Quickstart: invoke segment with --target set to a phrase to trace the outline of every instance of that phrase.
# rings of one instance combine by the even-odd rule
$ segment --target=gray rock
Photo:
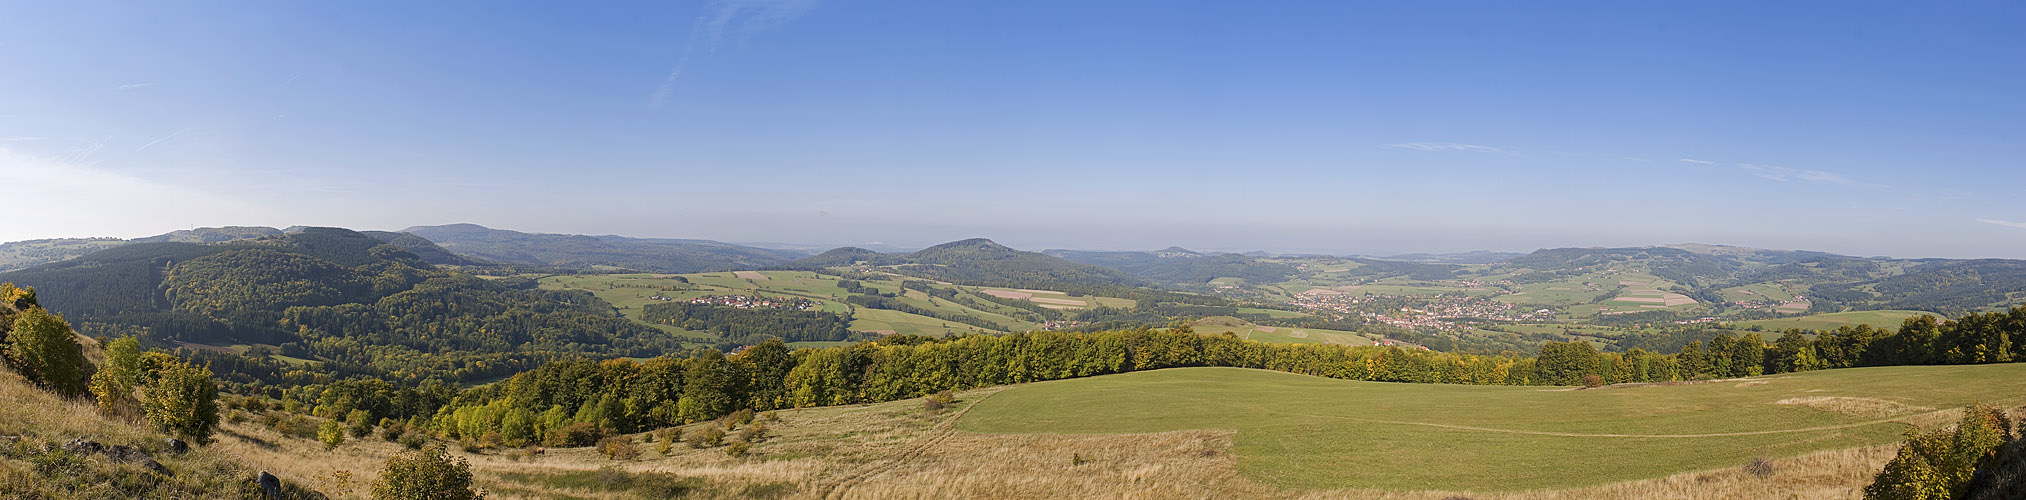
[[[177,439],[171,438],[165,439],[165,444],[170,452],[180,454],[188,452],[189,446],[187,443]]]
[[[265,494],[267,498],[274,499],[278,499],[282,498],[282,489],[280,481],[277,477],[266,471],[261,471],[258,475],[256,479],[258,485]]]

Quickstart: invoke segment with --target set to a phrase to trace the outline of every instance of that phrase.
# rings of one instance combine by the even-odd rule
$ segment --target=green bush
[[[1988,407],[1976,406],[1967,409],[1963,418],[1954,428],[1910,433],[1904,446],[1864,490],[1866,500],[1946,500],[1962,497],[1971,478],[1977,469],[2005,440],[2005,433],[2012,425],[2002,412]]]
[[[477,497],[471,488],[472,478],[469,465],[466,461],[448,456],[441,447],[432,447],[426,450],[400,454],[388,459],[380,480],[373,488],[372,495],[375,500],[454,500],[471,499]]]
[[[217,388],[209,368],[194,366],[166,354],[152,352],[143,356],[145,363],[155,366],[151,382],[143,386],[142,408],[150,421],[160,429],[199,443],[207,442],[218,423]]]
[[[609,459],[630,461],[638,458],[640,453],[627,436],[612,436],[600,440],[597,447],[600,453]]]
[[[336,420],[327,420],[323,422],[318,433],[318,440],[323,444],[326,451],[333,450],[345,441],[345,430]]]
[[[87,387],[87,373],[90,368],[82,353],[82,348],[76,341],[69,324],[62,319],[38,307],[21,311],[14,319],[11,333],[6,337],[5,356],[7,362],[28,379],[43,387],[63,395],[73,397],[83,394]]]
[[[688,433],[683,439],[693,448],[707,448],[721,445],[726,434],[722,429],[716,426],[707,425]]]

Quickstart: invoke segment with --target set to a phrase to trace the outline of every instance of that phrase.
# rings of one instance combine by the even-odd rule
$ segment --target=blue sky
[[[922,245],[978,235],[1023,248],[1254,250],[1375,253],[1699,242],[1875,255],[2026,258],[2026,30],[2026,6],[2003,2],[1391,2],[873,2],[748,0],[683,3],[348,2],[289,6],[278,2],[9,2],[0,9],[0,182],[20,216],[0,225],[0,241],[59,236],[139,236],[195,226],[304,224],[376,229],[460,222],[531,231],[806,243]]]

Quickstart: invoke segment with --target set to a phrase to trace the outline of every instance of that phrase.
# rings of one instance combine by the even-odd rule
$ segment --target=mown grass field
[[[1581,487],[1737,466],[1757,456],[1788,457],[1814,452],[1897,442],[1909,422],[1931,424],[1953,408],[1976,402],[2026,403],[2026,363],[2004,365],[1866,368],[1777,375],[1745,381],[1579,390],[1549,388],[1400,384],[1347,381],[1237,368],[1187,368],[1038,383],[1010,388],[983,402],[958,424],[959,429],[987,433],[1122,434],[1234,428],[1237,469],[1243,476],[1273,486],[1300,489],[1361,488],[1388,490],[1511,491]],[[1812,400],[1815,406],[1777,403],[1804,398],[1854,398]]]
[[[1757,326],[1771,330],[1783,330],[1793,328],[1812,330],[1833,330],[1841,326],[1853,326],[1867,324],[1874,327],[1895,330],[1908,318],[1921,315],[1939,315],[1931,312],[1903,310],[1877,310],[1875,311],[1856,311],[1818,314],[1785,318],[1739,322],[1736,326],[1745,327]]]

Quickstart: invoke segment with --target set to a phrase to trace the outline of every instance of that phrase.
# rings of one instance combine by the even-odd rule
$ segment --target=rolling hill
[[[758,268],[777,265],[808,256],[800,252],[758,248],[706,240],[637,238],[617,236],[597,236],[529,233],[488,228],[472,224],[452,224],[437,226],[416,226],[401,231],[422,237],[452,252],[475,258],[504,263],[571,268],[611,267],[651,272],[681,273]]]
[[[585,292],[540,290],[531,279],[482,279],[435,266],[414,253],[369,235],[340,228],[303,228],[295,232],[210,244],[171,242],[126,244],[70,260],[0,274],[0,281],[35,287],[50,310],[67,315],[82,331],[94,335],[134,334],[155,345],[193,345],[203,347],[266,345],[275,359],[319,360],[333,364],[333,372],[374,374],[400,378],[461,380],[514,371],[532,361],[562,353],[601,355],[656,355],[682,348],[682,342],[619,316],[610,305]],[[281,367],[234,365],[247,380],[286,377]]]
[[[1286,263],[1271,262],[1240,254],[1204,254],[1177,247],[1172,247],[1158,251],[1142,252],[1102,252],[1053,249],[1042,253],[1076,262],[1119,270],[1150,281],[1173,284],[1200,285],[1219,278],[1236,278],[1255,283],[1268,283],[1282,281],[1296,274],[1299,269]]]

